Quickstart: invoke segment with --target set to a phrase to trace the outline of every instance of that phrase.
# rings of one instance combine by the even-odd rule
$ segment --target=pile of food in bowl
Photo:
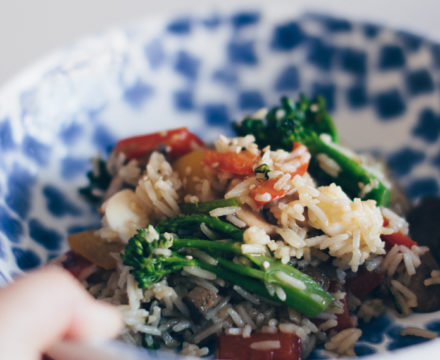
[[[185,128],[126,138],[118,142],[106,160],[94,159],[89,184],[81,193],[98,206],[102,214],[101,228],[70,235],[68,241],[73,250],[56,260],[80,279],[93,296],[118,306],[124,316],[125,326],[121,336],[124,341],[148,348],[169,347],[187,355],[204,356],[210,353],[208,345],[216,340],[216,357],[223,359],[304,359],[319,345],[339,355],[354,356],[353,346],[363,332],[357,327],[358,318],[366,322],[392,307],[405,317],[413,311],[428,312],[440,309],[440,270],[428,247],[417,243],[408,236],[410,228],[403,215],[406,205],[386,175],[382,164],[368,157],[357,154],[340,143],[337,130],[321,99],[309,100],[303,96],[297,102],[283,97],[280,105],[269,110],[263,109],[233,125],[238,137],[230,138],[221,135],[211,147]],[[405,328],[402,334],[430,337],[434,334],[422,329]]]

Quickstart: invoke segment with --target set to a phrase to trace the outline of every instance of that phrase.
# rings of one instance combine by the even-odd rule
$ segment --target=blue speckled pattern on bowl
[[[230,122],[261,107],[276,104],[282,94],[296,96],[301,92],[311,95],[323,94],[345,141],[357,149],[373,151],[387,159],[394,174],[411,199],[439,193],[440,175],[440,46],[409,33],[387,29],[373,24],[353,23],[347,20],[313,14],[296,17],[272,18],[258,11],[183,16],[164,21],[151,21],[115,30],[81,41],[54,54],[17,78],[0,92],[0,284],[10,281],[14,275],[41,265],[67,248],[65,238],[67,233],[96,226],[100,220],[94,210],[77,195],[77,188],[86,183],[85,173],[89,168],[89,158],[99,152],[104,154],[117,139],[130,135],[185,125],[209,142],[221,133],[232,135]],[[440,334],[440,313],[397,319],[391,313],[362,326],[364,333],[355,350],[360,356],[420,343],[420,339],[400,336],[399,329],[409,324],[426,327]],[[323,351],[314,351],[315,359],[327,356]]]

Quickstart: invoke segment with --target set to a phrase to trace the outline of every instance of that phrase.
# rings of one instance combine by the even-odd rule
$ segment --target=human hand
[[[44,352],[61,340],[88,340],[110,338],[116,336],[120,330],[122,325],[120,314],[110,305],[94,300],[67,271],[53,267],[48,267],[31,272],[5,288],[0,290],[0,349],[1,359],[40,360]]]

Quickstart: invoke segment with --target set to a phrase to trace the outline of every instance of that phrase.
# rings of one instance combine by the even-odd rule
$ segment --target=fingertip
[[[78,339],[103,339],[116,337],[122,329],[123,324],[121,312],[113,305],[100,301],[91,301],[77,307],[70,330],[66,337]]]

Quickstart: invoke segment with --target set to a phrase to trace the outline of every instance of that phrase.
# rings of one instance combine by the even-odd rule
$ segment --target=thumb
[[[48,267],[27,274],[9,286],[0,290],[0,347],[3,359],[40,359],[42,353],[54,343],[63,339],[77,339],[106,338],[116,336],[121,328],[122,323],[119,313],[109,305],[95,301],[81,286],[78,281],[66,271],[58,268]]]

